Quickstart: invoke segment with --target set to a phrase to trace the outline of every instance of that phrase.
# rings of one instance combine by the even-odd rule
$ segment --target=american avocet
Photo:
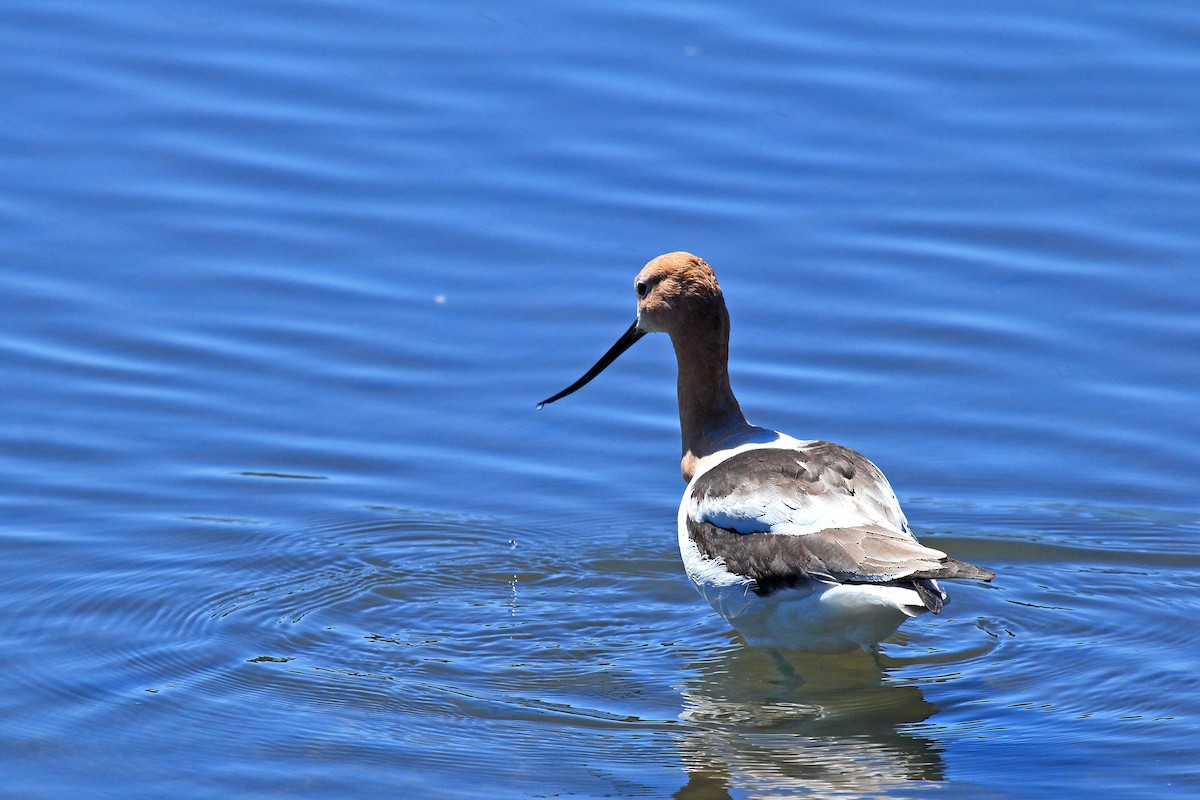
[[[893,490],[879,468],[857,452],[826,441],[800,440],[747,423],[731,388],[728,373],[729,318],[720,287],[710,266],[692,253],[675,252],[651,260],[636,277],[637,319],[609,351],[575,383],[538,404],[552,403],[584,386],[648,332],[668,332],[675,350],[678,369],[677,389],[683,453],[680,470],[688,483],[678,513],[678,541],[686,572],[703,597],[752,644],[819,652],[872,648],[909,617],[940,612],[947,598],[937,579],[992,580],[995,574],[920,544],[912,534]]]

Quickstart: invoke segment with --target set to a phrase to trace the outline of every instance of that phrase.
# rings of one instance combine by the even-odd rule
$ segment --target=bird
[[[677,514],[678,543],[686,574],[699,593],[750,645],[817,653],[873,650],[908,618],[940,613],[949,597],[938,582],[949,578],[991,582],[994,572],[956,559],[915,539],[888,479],[876,465],[852,449],[823,440],[803,440],[748,423],[732,390],[728,370],[730,320],[721,288],[711,267],[700,256],[676,251],[650,260],[633,281],[638,307],[635,321],[591,369],[568,387],[538,403],[539,409],[581,389],[648,333],[668,333],[676,355],[678,407],[682,445],[681,472],[687,484]]]

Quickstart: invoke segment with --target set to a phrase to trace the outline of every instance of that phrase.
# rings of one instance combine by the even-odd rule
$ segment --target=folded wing
[[[812,442],[797,448],[765,448],[746,451],[720,463],[693,481],[688,498],[687,528],[690,537],[703,557],[721,561],[731,573],[752,580],[754,592],[764,595],[808,581],[865,584],[892,584],[914,589],[928,609],[939,612],[945,596],[934,581],[939,578],[992,579],[991,572],[947,557],[945,553],[922,545],[912,536],[889,484],[874,464],[852,450],[826,442]]]

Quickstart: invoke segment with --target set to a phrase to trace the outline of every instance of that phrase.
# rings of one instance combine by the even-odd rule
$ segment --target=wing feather
[[[743,452],[719,464],[695,479],[690,490],[687,523],[688,534],[703,557],[720,561],[731,573],[753,580],[755,592],[763,595],[810,580],[840,583],[904,585],[914,589],[926,607],[939,612],[944,595],[933,581],[938,578],[968,578],[991,581],[993,573],[947,557],[943,552],[920,544],[911,534],[890,486],[876,467],[856,452],[823,441],[794,449],[757,449]]]
[[[697,522],[708,522],[744,533],[767,531],[788,534],[805,534],[829,528],[879,524],[907,533],[907,524],[896,497],[882,472],[861,454],[830,442],[812,441],[793,448],[758,448],[742,452],[721,462],[696,478],[691,485],[689,516]]]

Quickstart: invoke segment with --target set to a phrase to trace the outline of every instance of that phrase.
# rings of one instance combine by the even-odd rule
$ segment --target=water
[[[1199,386],[1200,20],[1196,3],[985,5],[634,3],[154,3],[121,0],[100,4],[9,2],[0,18],[0,477],[0,769],[5,797],[757,797],[792,796],[1151,797],[1200,795],[1200,641]],[[681,247],[704,255],[722,280],[733,320],[733,383],[752,422],[857,448],[885,469],[922,540],[998,571],[993,586],[957,586],[944,615],[908,624],[875,655],[775,659],[741,643],[686,584],[675,548],[674,515],[680,491],[672,358],[665,340],[649,337],[581,394],[536,413],[533,405],[587,368],[633,319],[632,276],[649,257]]]

